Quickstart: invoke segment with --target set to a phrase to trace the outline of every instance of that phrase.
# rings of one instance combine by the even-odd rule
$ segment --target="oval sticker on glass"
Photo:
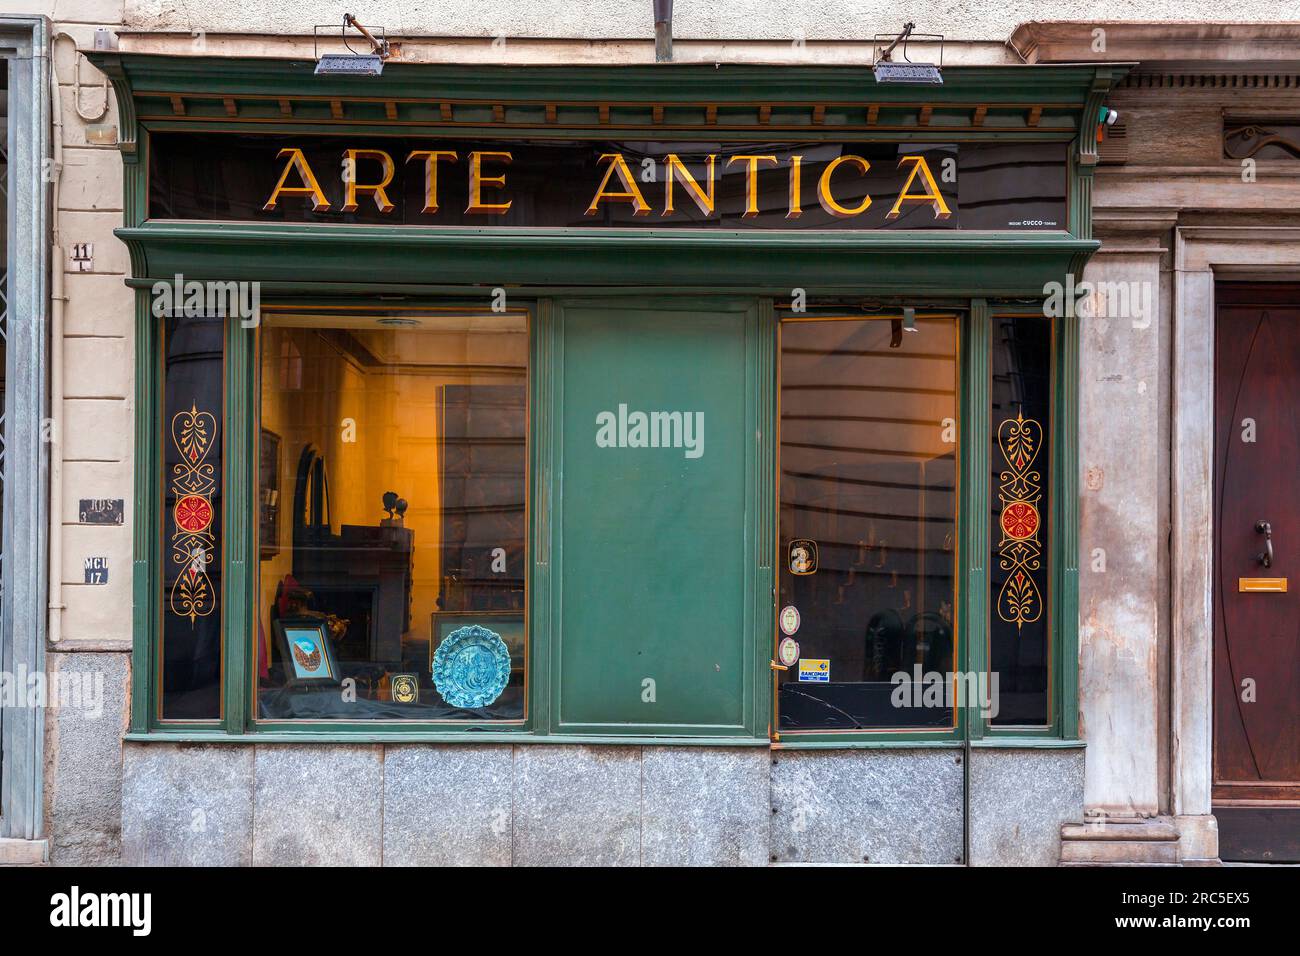
[[[793,636],[799,629],[801,623],[801,619],[798,609],[792,605],[788,605],[781,610],[779,622],[782,633],[788,636]]]
[[[778,659],[779,663],[788,668],[793,666],[799,660],[800,654],[800,648],[798,643],[791,637],[787,636],[781,640],[778,646]]]

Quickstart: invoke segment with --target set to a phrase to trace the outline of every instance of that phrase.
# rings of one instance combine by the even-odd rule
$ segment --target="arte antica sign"
[[[671,217],[683,195],[706,216],[716,211],[718,152],[704,154],[700,179],[676,151],[664,154],[662,165],[662,206],[656,210],[646,196],[654,195],[648,187],[659,178],[657,168],[643,190],[624,152],[601,152],[596,159],[604,171],[583,216],[598,216],[603,205],[626,204],[634,217],[657,213],[663,218]],[[357,211],[361,202],[371,200],[382,214],[395,208],[387,194],[398,169],[392,155],[383,149],[343,149],[343,212]],[[514,160],[511,150],[470,150],[464,157],[467,179],[467,214],[506,215],[514,203],[508,196],[507,168]],[[746,153],[723,156],[724,167],[741,164],[744,172],[745,201],[741,217],[748,218],[760,215],[758,181],[760,168],[786,167],[788,182],[787,220],[803,216],[804,189],[803,156],[795,153],[781,158],[775,153]],[[834,175],[843,166],[842,176],[868,176],[873,164],[860,154],[845,152],[826,162],[814,177],[816,200],[827,214],[840,219],[860,216],[869,209],[874,199],[858,188],[851,198],[836,194]],[[311,202],[314,211],[326,211],[332,206],[301,148],[284,147],[276,157],[285,165],[263,209],[270,211],[287,198],[302,197]],[[908,169],[905,180],[885,218],[898,219],[905,203],[927,203],[938,220],[953,214],[923,153],[902,154],[897,164]],[[417,161],[423,168],[423,215],[435,215],[439,210],[439,172],[463,159],[456,150],[424,149],[411,151],[404,162]],[[380,178],[363,183],[359,170],[367,160]],[[492,191],[493,199],[485,198],[485,191]]]
[[[320,222],[325,221],[463,226],[660,226],[799,229],[1065,228],[1065,153],[1054,144],[1004,146],[999,144],[618,142],[573,140],[439,141],[393,138],[355,142],[331,136],[303,137],[162,133],[151,141],[150,214],[153,218]]]

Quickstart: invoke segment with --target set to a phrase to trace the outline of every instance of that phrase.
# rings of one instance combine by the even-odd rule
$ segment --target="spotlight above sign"
[[[943,85],[942,71],[943,34],[919,34],[914,32],[915,24],[909,21],[898,35],[877,34],[874,39],[873,73],[877,83],[900,85]],[[938,44],[939,63],[911,61],[907,50],[909,41],[918,41]],[[901,43],[903,60],[894,60],[894,53]]]
[[[381,27],[377,36],[364,26],[351,13],[345,13],[340,31],[340,38],[348,52],[319,54],[319,43],[322,29],[333,30],[333,25],[319,25],[314,28],[317,58],[315,75],[338,75],[377,76],[382,74],[384,64],[391,54],[390,46]],[[371,45],[372,52],[356,52],[348,41],[347,31],[350,26],[354,29]]]

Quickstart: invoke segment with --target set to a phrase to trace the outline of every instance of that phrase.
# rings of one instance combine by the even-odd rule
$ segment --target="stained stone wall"
[[[46,834],[49,841],[49,859],[55,865],[110,865],[119,862],[122,788],[122,736],[126,723],[129,671],[127,656],[119,653],[58,652],[47,653],[47,666],[52,686],[61,681],[63,700],[52,700],[47,720],[46,759],[44,771]]]
[[[964,750],[954,748],[774,752],[765,747],[732,748],[477,744],[430,745],[210,744],[128,743],[123,750],[121,860],[131,865],[707,865],[752,866],[779,863],[959,864],[966,861],[963,795],[967,784]],[[972,863],[1056,862],[1060,823],[1082,820],[1081,750],[977,754],[972,774]],[[990,850],[1014,833],[1013,856]]]
[[[956,864],[964,862],[963,788],[965,779],[961,749],[778,751],[772,754],[771,788],[772,796],[772,861],[786,863]]]
[[[762,865],[768,861],[768,752],[766,748],[616,747],[513,745],[179,745],[126,744],[122,778],[122,858],[130,865]]]
[[[1059,862],[1061,825],[1081,820],[1084,802],[1084,748],[1079,746],[1066,748],[1012,749],[973,747],[970,757],[969,857],[973,866],[1053,866]]]

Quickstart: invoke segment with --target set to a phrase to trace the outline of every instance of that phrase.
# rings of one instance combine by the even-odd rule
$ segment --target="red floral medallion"
[[[175,521],[178,528],[185,532],[192,534],[200,533],[208,528],[212,520],[212,508],[208,500],[202,496],[193,494],[182,496],[177,502],[175,508]]]
[[[1035,507],[1027,502],[1020,501],[1010,503],[1005,507],[1001,516],[1001,527],[1007,538],[1014,540],[1024,540],[1033,537],[1039,528],[1039,516]]]
[[[998,569],[1007,574],[999,590],[996,607],[998,616],[1002,621],[1016,625],[1018,631],[1042,618],[1044,603],[1036,574],[1042,570],[1041,543],[1038,538],[1041,526],[1041,516],[1037,506],[1042,502],[1042,472],[1034,467],[1043,443],[1041,424],[1018,413],[1014,419],[1006,419],[998,426],[997,437],[1004,466],[998,470],[1000,483],[997,494],[1003,508],[998,523],[1002,536],[997,545]]]

